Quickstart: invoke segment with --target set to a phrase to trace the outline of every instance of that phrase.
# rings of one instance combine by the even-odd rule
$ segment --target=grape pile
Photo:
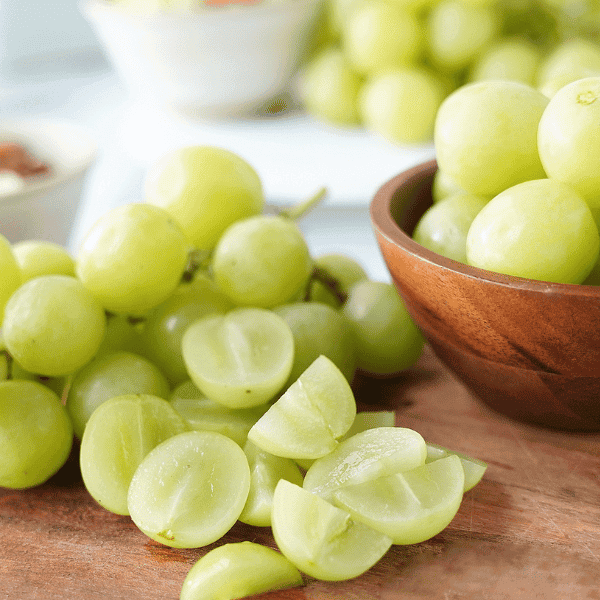
[[[310,52],[299,78],[298,92],[305,109],[316,117],[330,123],[345,127],[360,125],[400,145],[431,141],[436,112],[444,98],[457,88],[469,82],[500,79],[522,82],[537,88],[549,97],[559,88],[575,79],[600,73],[599,15],[595,0],[325,0],[323,14]]]
[[[595,76],[576,80],[559,89],[551,99],[526,84],[504,81],[480,82],[464,85],[445,100],[437,114],[434,139],[439,169],[436,174],[433,188],[434,204],[423,214],[413,233],[414,240],[443,256],[490,271],[554,283],[600,285],[600,177],[596,166],[600,151],[600,136],[595,125],[600,117],[600,77]]]
[[[370,280],[362,267],[350,257],[334,254],[313,258],[295,219],[307,206],[275,215],[265,214],[260,180],[250,165],[227,150],[203,146],[177,150],[153,166],[146,182],[147,201],[112,208],[91,227],[74,259],[56,245],[31,240],[12,245],[0,237],[2,333],[0,351],[0,486],[21,489],[43,484],[62,467],[73,447],[78,450],[82,480],[91,497],[108,511],[127,516],[153,541],[176,548],[200,548],[220,540],[237,521],[259,527],[271,527],[280,552],[249,542],[223,545],[205,555],[190,571],[181,589],[181,599],[234,598],[303,583],[302,573],[329,581],[355,577],[371,567],[394,544],[415,544],[439,533],[455,516],[465,492],[482,478],[486,464],[426,443],[416,431],[395,426],[394,412],[358,413],[351,383],[357,371],[383,377],[403,371],[418,361],[424,342],[392,284]]]

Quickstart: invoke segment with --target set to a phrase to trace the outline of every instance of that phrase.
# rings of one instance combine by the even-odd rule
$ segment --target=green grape
[[[488,200],[484,197],[463,193],[450,196],[443,200],[432,205],[421,217],[413,233],[413,239],[428,249],[441,255],[463,263],[467,263],[466,250],[466,240],[468,231],[473,220],[482,208],[487,204]]]
[[[139,464],[148,453],[159,444],[177,434],[188,431],[188,425],[167,400],[149,394],[127,394],[111,398],[98,406],[87,421],[81,441],[80,454],[80,464],[83,481],[88,492],[101,506],[114,513],[124,515],[129,515],[127,496],[131,480]]]
[[[296,463],[290,459],[273,455],[260,449],[250,442],[246,442],[243,448],[249,463],[251,479],[248,497],[243,510],[239,517],[241,522],[254,526],[266,527],[271,525],[271,517],[273,496],[276,485],[280,479],[284,479],[302,487],[303,477]]]
[[[264,205],[264,195],[261,181],[253,167],[241,157],[225,149],[209,146],[189,146],[168,153],[149,168],[145,184],[146,201],[168,211],[180,225],[193,245],[201,249],[211,250],[227,227],[234,222],[262,212]]]
[[[344,487],[334,491],[333,500],[338,507],[349,512],[353,519],[361,522],[390,537],[394,544],[416,544],[431,538],[446,528],[458,511],[463,497],[464,477],[463,467],[458,456],[451,455],[428,464],[425,464],[405,472],[397,473],[364,483]]]
[[[274,312],[283,318],[289,326],[294,336],[294,361],[291,372],[288,378],[286,387],[295,382],[306,369],[321,355],[325,355],[337,366],[351,384],[356,368],[356,360],[353,333],[350,325],[345,317],[339,311],[328,305],[317,302],[298,302],[275,307]]]
[[[537,147],[537,129],[542,114],[548,103],[548,98],[533,88],[519,82],[503,81],[486,81],[468,84],[455,91],[444,100],[437,114],[434,132],[434,140],[439,167],[464,190],[478,195],[491,197],[512,186],[525,181],[542,178],[546,176],[539,157]]]
[[[394,68],[373,76],[362,88],[359,101],[361,115],[366,127],[395,143],[407,144],[431,141],[436,113],[442,101],[447,94],[442,81],[433,73],[421,67],[412,67]]]
[[[225,294],[237,305],[270,308],[289,301],[305,288],[313,268],[313,264],[307,244],[300,230],[293,220],[280,216],[260,215],[236,222],[228,228],[218,242],[213,256],[212,267],[216,283]]]
[[[456,452],[435,444],[427,443],[427,453],[426,464],[446,457],[452,455],[456,455],[460,460],[464,473],[464,492],[468,491],[478,484],[487,469],[487,464],[480,460],[462,453]]]
[[[500,31],[500,20],[494,6],[473,6],[465,3],[461,0],[440,0],[432,8],[428,15],[426,22],[426,39],[429,53],[433,62],[441,68],[450,71],[456,71],[468,67],[480,54],[483,50],[489,46]]]
[[[346,378],[330,359],[320,355],[280,397],[254,425],[247,436],[249,440],[263,450],[275,455],[294,459],[303,458],[318,458],[332,451],[338,444],[337,440],[347,432],[354,420],[356,413],[356,405],[354,395]]]
[[[69,455],[73,440],[73,431],[70,419],[58,396],[44,385],[31,381],[13,380],[0,382],[0,487],[19,489],[33,487],[45,482],[63,466]]]
[[[538,130],[538,149],[541,160],[548,177],[572,186],[588,203],[592,211],[596,212],[600,210],[600,174],[596,158],[600,152],[600,135],[597,131],[597,124],[600,117],[600,76],[582,79],[569,84],[557,92],[550,101],[541,118]]]
[[[168,383],[165,377],[155,365],[143,357],[129,352],[121,351],[105,355],[90,362],[75,374],[71,383],[65,404],[73,423],[75,435],[81,440],[85,426],[94,410],[102,403],[114,397],[129,394],[147,394],[166,398],[170,392]]]
[[[23,278],[22,273],[10,243],[5,237],[0,234],[0,325],[2,322],[5,305],[11,296],[23,282]]]
[[[94,358],[120,351],[126,351],[141,354],[144,350],[141,346],[140,339],[140,333],[142,324],[135,319],[131,319],[125,315],[118,315],[108,312],[106,324],[106,333]]]
[[[75,277],[60,275],[47,275],[32,279],[21,286],[13,295],[6,306],[3,324],[3,337],[9,352],[22,367],[30,372],[51,377],[70,374],[85,365],[97,352],[106,330],[106,318],[101,306],[88,290]]]
[[[365,75],[385,70],[389,68],[412,63],[421,55],[424,42],[422,28],[416,16],[410,12],[390,3],[380,0],[371,0],[359,4],[352,10],[346,19],[342,33],[342,44],[344,52],[356,71]]]
[[[471,66],[469,77],[469,81],[494,80],[507,80],[518,81],[534,87],[537,83],[537,74],[542,58],[542,50],[536,45],[525,38],[516,37],[502,39],[486,49],[475,61]]]
[[[171,383],[175,385],[190,379],[182,356],[181,347],[184,331],[198,318],[213,313],[224,313],[235,306],[217,287],[215,283],[203,274],[197,274],[192,283],[180,285],[176,292],[147,315],[140,338],[140,344],[145,355],[158,365],[168,378]]]
[[[360,432],[379,427],[395,427],[395,411],[363,411],[357,413],[354,421],[351,427],[341,439],[346,439]]]
[[[144,204],[126,204],[107,211],[91,228],[84,239],[76,260],[76,273],[83,283],[98,299],[105,309],[118,314],[132,314],[139,315],[158,305],[171,295],[179,283],[187,262],[189,243],[183,231],[166,211],[155,206]]]
[[[397,291],[391,283],[372,281],[360,281],[351,289],[350,294],[343,308],[343,313],[351,323],[354,332],[357,362],[357,368],[370,374],[384,376],[396,374],[412,366],[421,356],[424,344],[424,338],[412,319]]]
[[[361,264],[353,258],[344,254],[336,253],[328,253],[317,257],[313,262],[321,277],[328,279],[324,282],[314,277],[310,284],[309,295],[310,300],[326,303],[338,309],[344,302],[351,287],[359,281],[370,278]]]
[[[294,359],[294,338],[289,326],[280,316],[266,309],[246,307],[235,309],[223,315],[213,314],[200,318],[187,329],[182,339],[182,353],[190,378],[207,397],[230,408],[246,408],[263,404],[273,399],[287,381]]]
[[[362,431],[344,440],[329,454],[315,460],[305,475],[303,485],[304,489],[330,500],[335,491],[346,486],[370,482],[380,477],[410,470],[424,464],[427,454],[426,443],[418,432],[410,429],[397,427],[379,427]]]
[[[193,382],[187,381],[176,387],[169,398],[172,406],[185,420],[192,429],[202,431],[216,431],[234,440],[238,445],[243,446],[246,442],[249,430],[264,413],[268,409],[268,404],[245,409],[231,409],[209,399],[200,392]]]
[[[179,600],[232,600],[276,590],[299,586],[303,584],[302,576],[296,567],[280,553],[266,546],[248,541],[224,544],[210,551],[196,562],[185,578]]]
[[[26,240],[18,242],[13,245],[13,251],[22,271],[23,277],[23,281],[27,281],[35,277],[43,275],[64,275],[75,276],[75,262],[71,255],[61,246],[52,242],[40,240]]]
[[[466,191],[457,184],[444,172],[440,169],[437,169],[434,176],[432,184],[432,199],[433,203],[437,203],[447,197],[456,193],[463,193]]]
[[[174,436],[160,444],[147,454],[133,475],[128,494],[128,507],[132,520],[141,531],[152,539],[162,544],[178,548],[193,548],[205,546],[218,540],[235,524],[246,502],[250,485],[250,472],[248,462],[242,449],[230,439],[216,432],[190,431]]]
[[[510,275],[557,283],[582,283],[590,272],[598,258],[600,239],[597,227],[587,204],[572,188],[556,180],[543,179],[522,183],[506,190],[491,200],[475,218],[467,235],[467,253],[468,263],[476,267]]]
[[[329,581],[339,581],[357,577],[375,565],[391,547],[391,539],[360,522],[353,521],[349,514],[316,495],[306,491],[301,487],[282,479],[278,483],[274,493],[272,519],[272,530],[277,545],[283,554],[301,571],[317,579]]]

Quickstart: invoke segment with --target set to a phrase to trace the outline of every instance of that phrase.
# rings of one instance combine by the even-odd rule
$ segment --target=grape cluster
[[[418,361],[424,341],[392,284],[370,280],[357,261],[337,253],[313,258],[295,220],[322,195],[279,215],[265,213],[261,182],[252,167],[238,156],[220,148],[198,146],[174,151],[151,168],[146,184],[146,201],[127,204],[108,211],[89,230],[75,259],[60,247],[44,241],[24,241],[13,245],[0,236],[0,309],[3,314],[0,351],[0,486],[21,489],[43,484],[64,465],[73,447],[78,450],[82,480],[93,500],[112,513],[127,515],[152,540],[176,548],[203,547],[218,541],[237,521],[260,527],[271,526],[281,553],[250,543],[230,544],[204,556],[190,572],[181,591],[182,599],[231,598],[302,583],[301,572],[330,581],[353,577],[370,568],[393,543],[416,543],[441,531],[456,514],[464,491],[478,482],[486,465],[427,444],[416,431],[395,427],[394,413],[358,413],[351,383],[357,371],[378,376],[397,374]],[[371,480],[379,502],[366,512],[360,508]],[[353,454],[352,474],[339,467]],[[313,519],[314,536],[303,526]],[[269,578],[258,565],[271,569]]]
[[[600,245],[600,177],[596,166],[600,151],[600,136],[594,124],[600,119],[600,77],[594,76],[574,81],[561,88],[549,99],[531,86],[515,82],[501,81],[471,83],[459,88],[444,101],[437,115],[434,136],[439,169],[436,173],[433,188],[434,203],[421,218],[413,233],[413,238],[422,245],[446,257],[484,269],[515,276],[556,283],[600,285],[598,258]]]
[[[299,95],[307,111],[323,121],[342,126],[361,125],[395,143],[406,144],[430,141],[436,113],[445,96],[468,82],[497,79],[518,81],[535,87],[548,96],[570,81],[600,72],[600,47],[598,37],[598,8],[593,0],[351,0],[327,0],[310,54],[299,78]]]

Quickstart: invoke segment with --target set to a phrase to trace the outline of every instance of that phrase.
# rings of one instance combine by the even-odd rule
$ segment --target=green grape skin
[[[169,398],[171,405],[185,420],[192,430],[207,431],[215,431],[230,438],[242,447],[246,443],[249,430],[264,413],[269,408],[267,404],[249,408],[231,409],[206,397],[191,380],[179,384],[172,392]]]
[[[33,381],[12,380],[0,382],[0,487],[15,489],[31,488],[44,483],[64,465],[70,453],[73,441],[73,431],[71,421],[58,396],[45,386]]]
[[[154,448],[142,461],[132,477],[128,495],[128,507],[132,520],[141,531],[156,542],[176,548],[196,548],[205,546],[219,540],[235,524],[246,502],[250,485],[250,472],[248,462],[242,449],[232,440],[216,432],[189,431],[172,437]]]
[[[6,304],[2,330],[5,343],[10,353],[23,368],[30,372],[45,376],[56,377],[70,374],[82,367],[96,354],[106,330],[106,319],[104,311],[93,295],[75,277],[60,275],[48,275],[35,278],[23,284]]]
[[[451,455],[456,455],[460,459],[464,474],[464,486],[463,491],[467,492],[480,482],[488,467],[487,463],[478,459],[460,452],[456,452],[435,444],[427,442],[427,452],[426,463],[433,462]]]
[[[249,525],[261,527],[271,526],[272,501],[275,488],[280,479],[284,479],[299,486],[303,484],[303,477],[296,463],[290,459],[273,455],[258,448],[251,442],[246,442],[243,448],[249,463],[251,475],[251,480],[248,497],[239,518],[240,521]]]
[[[379,427],[394,427],[396,418],[394,411],[362,411],[357,413],[354,421],[351,427],[341,439],[341,440],[346,439],[360,432]]]
[[[542,179],[522,183],[506,190],[491,200],[474,219],[467,236],[467,258],[470,265],[500,273],[549,282],[579,284],[585,280],[598,258],[600,242],[597,226],[586,202],[570,187],[556,180]]]
[[[408,67],[389,69],[370,78],[361,89],[359,104],[362,120],[367,128],[396,144],[406,144],[425,143],[432,139],[435,119],[438,108],[447,94],[444,84],[434,73],[422,67],[412,66]]]
[[[363,82],[361,76],[352,68],[343,52],[337,47],[322,49],[302,70],[299,86],[299,95],[307,112],[317,118],[342,126],[352,126],[360,123],[360,116],[357,103],[358,94]]]
[[[274,493],[272,519],[272,529],[275,540],[280,550],[299,570],[316,579],[328,581],[340,581],[355,578],[368,570],[379,561],[391,546],[391,539],[360,522],[353,521],[348,513],[334,506],[322,498],[305,490],[301,487],[282,479],[278,483]]]
[[[581,79],[569,84],[561,89],[552,97],[540,120],[538,131],[538,149],[541,160],[548,177],[562,182],[574,188],[588,203],[591,210],[596,212],[600,210],[600,175],[597,163],[594,159],[600,152],[600,136],[596,132],[596,125],[600,116],[600,76]]]
[[[438,168],[435,173],[432,184],[432,199],[433,203],[437,203],[451,195],[459,193],[465,193],[465,190],[453,181],[445,172]]]
[[[114,397],[129,394],[146,394],[166,398],[170,392],[169,384],[160,370],[146,358],[129,352],[120,351],[99,357],[86,365],[75,374],[70,385],[65,405],[72,420],[75,434],[78,439],[82,439],[85,426],[95,409],[104,402]]]
[[[488,202],[486,198],[464,193],[450,196],[443,200],[434,204],[423,214],[413,232],[413,240],[432,251],[443,256],[462,263],[467,263],[466,248],[466,240],[469,228],[475,217]]]
[[[294,339],[291,329],[283,319],[272,311],[260,308],[243,307],[234,309],[223,315],[213,314],[202,317],[189,326],[182,338],[182,353],[190,378],[207,397],[230,408],[248,408],[261,405],[272,400],[285,384],[292,369],[294,357]]]
[[[350,63],[357,72],[363,75],[367,75],[383,71],[390,68],[413,63],[420,55],[424,46],[424,40],[422,28],[416,16],[410,12],[390,3],[379,0],[371,0],[359,4],[349,13],[342,32],[342,48]]]
[[[500,29],[500,20],[494,6],[472,6],[459,0],[441,0],[433,6],[426,19],[426,38],[428,53],[433,63],[442,69],[451,72],[458,71],[467,67],[477,58],[484,49],[488,47],[499,33]]]
[[[455,91],[444,100],[437,114],[434,129],[434,141],[439,168],[467,192],[486,197],[492,197],[510,187],[522,182],[546,177],[537,149],[537,134],[539,121],[548,103],[548,98],[530,86],[514,81],[484,81],[467,84]]]
[[[237,305],[270,308],[289,301],[304,289],[312,272],[313,264],[307,244],[302,233],[293,220],[280,216],[260,215],[236,222],[227,229],[219,240],[213,255],[212,266],[215,281],[221,290]]]
[[[269,592],[303,585],[302,575],[294,565],[280,553],[273,549],[254,542],[245,541],[224,544],[210,551],[196,562],[185,578],[179,600],[232,600]]]
[[[403,301],[391,283],[368,280],[357,283],[351,290],[348,298],[342,309],[344,314],[350,322],[354,333],[358,370],[377,376],[388,376],[397,374],[413,366],[420,357],[424,346],[424,337],[410,316]]]
[[[294,336],[294,362],[286,384],[286,388],[298,379],[303,372],[321,355],[327,356],[340,370],[351,384],[356,370],[356,359],[353,334],[349,323],[341,312],[326,304],[318,302],[297,302],[280,306],[273,309],[275,313],[282,317],[289,326]]]
[[[351,287],[359,281],[370,278],[364,268],[357,260],[345,254],[332,252],[315,257],[314,263],[316,268],[335,285],[333,290],[325,283],[316,278],[311,279],[308,298],[313,301],[323,302],[337,308],[341,307]]]
[[[52,242],[41,240],[24,240],[13,244],[13,251],[22,271],[23,277],[23,281],[27,281],[35,277],[45,275],[62,275],[75,276],[75,262],[72,256],[60,245]]]
[[[182,283],[171,296],[147,315],[139,339],[139,344],[142,352],[161,368],[173,386],[190,379],[182,356],[181,347],[183,335],[189,326],[196,320],[203,316],[214,313],[224,314],[235,306],[227,296],[221,292],[213,281],[203,274],[198,274],[192,283]]]
[[[10,243],[5,237],[0,234],[0,323],[2,322],[5,306],[11,296],[23,282],[23,276],[12,247]]]
[[[94,358],[120,351],[133,352],[138,354],[143,352],[142,344],[140,342],[140,336],[142,324],[135,319],[131,319],[126,315],[118,315],[111,313],[106,313],[106,332],[98,350]]]
[[[110,512],[121,515],[129,515],[127,495],[132,478],[139,464],[148,453],[159,444],[175,435],[188,431],[189,427],[185,421],[165,399],[146,394],[126,394],[111,398],[98,406],[87,421],[81,441],[80,452],[80,465],[83,482],[88,492],[96,502]]]
[[[211,250],[227,227],[236,221],[261,213],[265,202],[261,180],[253,167],[241,156],[219,147],[199,145],[181,148],[168,153],[151,166],[147,174],[145,184],[145,195],[147,202],[167,210],[180,225],[193,245],[204,250]]]
[[[95,295],[106,310],[118,314],[142,315],[165,300],[174,292],[180,281],[188,260],[189,241],[182,230],[168,213],[161,208],[147,204],[131,203],[111,209],[98,219],[85,236],[76,259],[76,274],[88,290]]]

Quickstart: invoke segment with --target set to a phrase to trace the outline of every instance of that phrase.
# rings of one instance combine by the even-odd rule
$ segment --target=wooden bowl
[[[392,178],[377,191],[370,205],[370,214],[377,241],[392,278],[408,309],[437,355],[478,398],[497,412],[523,422],[562,430],[583,431],[600,431],[600,287],[549,283],[499,274],[469,266],[438,255],[413,241],[410,236],[420,217],[432,203],[431,188],[437,164],[432,161],[417,166]]]

